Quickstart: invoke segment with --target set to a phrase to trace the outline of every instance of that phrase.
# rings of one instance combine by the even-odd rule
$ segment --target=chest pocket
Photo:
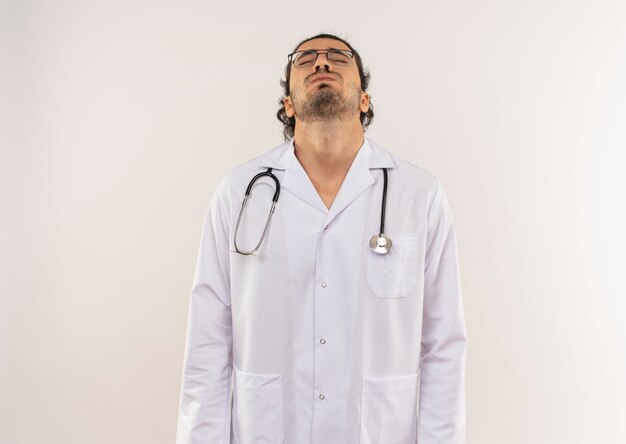
[[[418,241],[417,237],[399,238],[392,239],[392,246],[387,254],[381,255],[374,252],[368,248],[367,254],[368,256],[367,260],[366,281],[369,288],[377,298],[396,298],[405,297],[413,288],[416,284],[417,275],[418,253],[417,249]]]

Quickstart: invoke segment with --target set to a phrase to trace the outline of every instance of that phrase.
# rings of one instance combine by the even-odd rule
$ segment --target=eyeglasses
[[[348,50],[345,50],[332,48],[327,50],[311,50],[297,51],[288,55],[288,59],[292,62],[293,66],[297,68],[308,68],[314,65],[319,54],[326,54],[326,57],[330,64],[335,67],[342,68],[350,65],[354,56],[352,52]]]

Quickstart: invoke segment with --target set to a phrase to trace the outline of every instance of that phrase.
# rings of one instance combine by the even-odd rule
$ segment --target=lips
[[[317,76],[311,80],[311,83],[324,80],[335,80],[333,77],[325,75],[319,75],[321,76]]]

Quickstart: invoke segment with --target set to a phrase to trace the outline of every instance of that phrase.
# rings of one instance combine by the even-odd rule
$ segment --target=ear
[[[286,115],[290,118],[294,116],[294,112],[293,105],[289,96],[288,96],[283,100],[283,104],[285,109]]]
[[[370,95],[362,91],[359,106],[361,112],[365,113],[369,110],[370,100]]]

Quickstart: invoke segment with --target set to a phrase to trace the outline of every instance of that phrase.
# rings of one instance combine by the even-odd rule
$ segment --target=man
[[[302,41],[289,56],[279,118],[284,123],[286,143],[229,171],[219,182],[205,220],[191,296],[177,434],[177,444],[276,443],[303,444],[411,444],[457,444],[465,441],[465,383],[466,334],[453,218],[443,189],[434,175],[408,163],[364,136],[364,130],[374,116],[367,88],[369,78],[356,49],[335,35],[321,34]],[[252,191],[244,207],[241,203],[247,188]],[[250,179],[268,170],[251,185]]]

